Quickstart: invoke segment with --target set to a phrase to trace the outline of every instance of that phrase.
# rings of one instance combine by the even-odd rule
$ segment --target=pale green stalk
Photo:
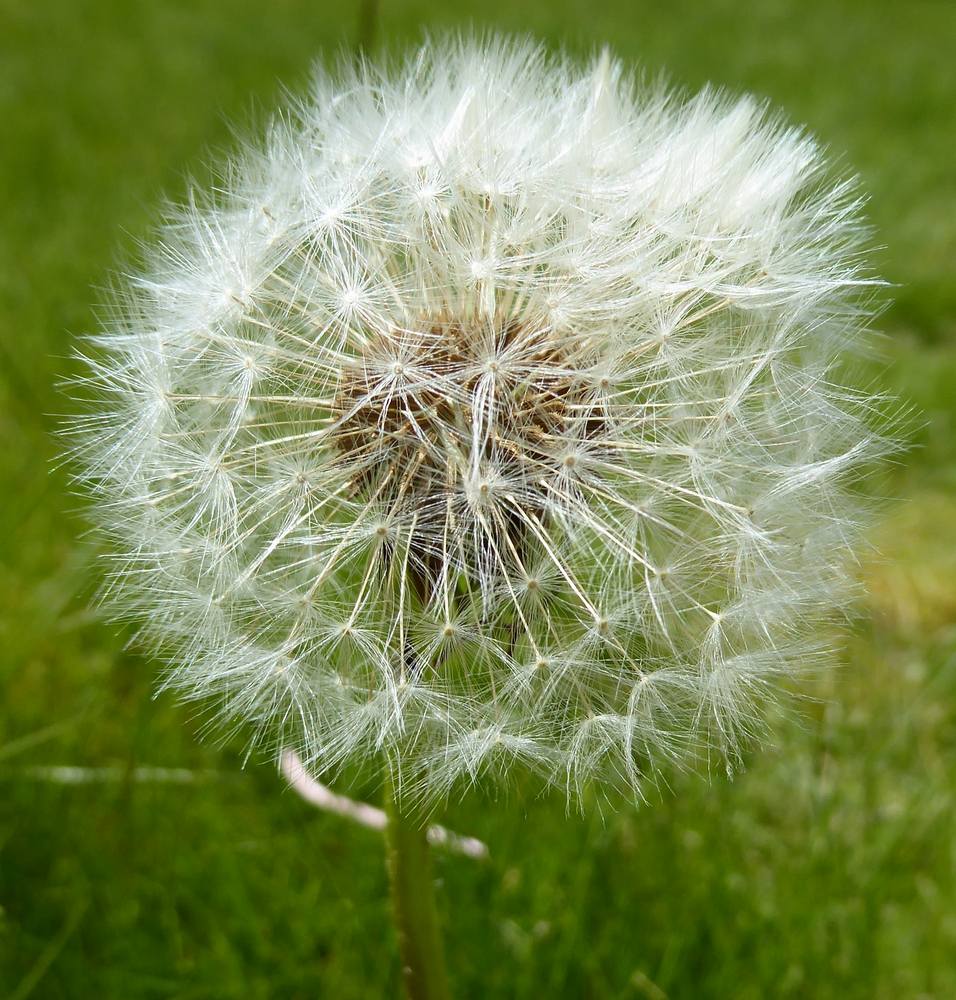
[[[403,979],[409,1000],[446,1000],[449,996],[442,943],[439,930],[431,872],[427,832],[427,820],[403,810],[390,780],[386,778],[385,803],[388,820],[386,829],[387,861],[395,921],[399,939]]]

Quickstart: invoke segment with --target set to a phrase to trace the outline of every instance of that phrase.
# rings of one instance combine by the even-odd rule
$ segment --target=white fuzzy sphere
[[[169,683],[195,697],[216,696],[228,718],[245,720],[322,771],[373,759],[391,768],[408,792],[429,800],[519,764],[575,792],[594,777],[641,789],[661,764],[717,751],[732,762],[740,738],[756,727],[763,691],[817,654],[820,626],[846,596],[857,513],[846,479],[886,446],[865,424],[872,400],[839,384],[838,357],[866,331],[857,200],[850,184],[829,182],[815,142],[767,115],[760,103],[707,91],[689,100],[632,83],[606,54],[583,70],[531,45],[496,40],[429,43],[396,71],[365,67],[319,77],[311,95],[227,170],[215,198],[194,198],[167,222],[142,274],[128,283],[112,327],[95,339],[86,380],[98,402],[75,427],[84,474],[118,558],[107,590],[116,607],[135,616],[170,661]]]

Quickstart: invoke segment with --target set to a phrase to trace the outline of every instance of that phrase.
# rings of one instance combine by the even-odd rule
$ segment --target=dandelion
[[[169,218],[143,272],[124,287],[114,321],[94,342],[85,383],[99,401],[75,427],[84,476],[116,553],[107,595],[169,659],[168,683],[191,697],[215,697],[223,711],[326,773],[367,761],[387,771],[394,797],[432,803],[473,784],[531,770],[576,797],[590,784],[610,782],[640,797],[660,767],[716,752],[733,767],[742,741],[758,729],[765,694],[824,652],[819,626],[853,594],[850,560],[860,521],[852,477],[889,445],[871,429],[875,400],[841,383],[841,356],[866,336],[872,283],[861,255],[860,197],[851,181],[831,181],[818,145],[753,101],[707,90],[690,99],[635,82],[605,53],[584,70],[531,44],[490,39],[428,44],[397,70],[365,65],[318,77],[312,92],[228,168],[214,197],[195,195]]]

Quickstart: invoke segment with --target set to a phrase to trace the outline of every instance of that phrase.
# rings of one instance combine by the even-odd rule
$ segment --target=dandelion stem
[[[357,48],[359,55],[366,54],[370,51],[375,40],[379,11],[379,0],[360,0],[359,13],[358,40]]]
[[[395,796],[391,781],[386,778],[385,802],[388,821],[386,828],[387,860],[394,914],[400,947],[403,978],[409,1000],[448,1000],[448,992],[442,943],[439,932],[428,849],[427,820],[404,811]]]

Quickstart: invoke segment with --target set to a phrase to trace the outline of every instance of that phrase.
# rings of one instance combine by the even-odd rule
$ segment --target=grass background
[[[951,165],[956,126],[956,5],[944,0],[671,0],[666,4],[572,0],[383,0],[378,39],[398,48],[429,29],[470,24],[530,32],[583,53],[609,41],[619,54],[692,88],[710,80],[770,97],[842,155],[870,190],[882,272],[899,286],[883,322],[887,368],[878,376],[924,414],[912,454],[882,485],[893,503],[873,532],[880,552],[861,568],[872,593],[837,670],[798,718],[780,718],[771,745],[733,782],[684,777],[654,807],[608,816],[566,817],[562,801],[468,801],[449,810],[448,824],[487,840],[493,859],[483,865],[443,855],[435,860],[456,997],[832,997],[956,997],[956,174]],[[65,407],[54,383],[70,371],[69,339],[95,325],[94,305],[111,266],[151,231],[160,194],[181,195],[187,168],[202,178],[207,154],[231,143],[229,122],[248,122],[306,80],[310,62],[356,40],[357,0],[232,1],[0,0],[0,996],[12,998],[353,998],[397,995],[399,962],[389,923],[380,836],[313,810],[287,791],[267,763],[241,768],[241,745],[199,745],[195,716],[168,697],[150,698],[156,670],[87,608],[97,571],[62,470],[52,469],[54,415]],[[69,785],[48,779],[51,765],[111,768],[108,780]],[[135,767],[150,765],[194,771],[189,783],[137,781]]]

